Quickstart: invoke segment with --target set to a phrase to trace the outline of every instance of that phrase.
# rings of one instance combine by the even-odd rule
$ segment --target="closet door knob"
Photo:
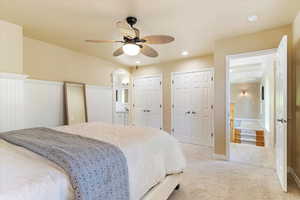
[[[283,123],[287,123],[287,120],[283,119],[277,119],[277,122]]]

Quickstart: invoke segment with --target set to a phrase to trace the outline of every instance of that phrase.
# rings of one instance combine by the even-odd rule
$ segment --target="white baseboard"
[[[220,154],[215,154],[214,152],[213,157],[215,160],[227,160],[226,157],[226,155]]]
[[[292,167],[288,167],[288,173],[290,173],[294,179],[298,187],[299,189],[300,187],[300,179],[297,175]]]

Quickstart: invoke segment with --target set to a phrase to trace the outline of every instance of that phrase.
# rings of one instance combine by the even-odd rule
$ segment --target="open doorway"
[[[230,127],[229,160],[262,167],[275,168],[275,149],[274,147],[275,141],[275,77],[276,50],[270,50],[229,56],[229,66],[228,80],[230,85],[229,94],[229,110]]]
[[[288,77],[287,73],[288,69],[288,38],[285,34],[280,42],[277,49],[274,49],[227,56],[226,74],[226,149],[227,159],[258,166],[275,168],[280,183],[282,187],[283,191],[287,192],[287,130],[288,122],[287,105],[288,101],[287,82]],[[237,120],[236,102],[234,102],[234,97],[231,97],[231,92],[234,82],[248,82],[259,83],[259,92],[251,89],[252,100],[243,101],[249,104],[247,111],[252,113],[256,118]],[[241,86],[239,96],[249,98],[250,93],[250,89],[243,89]],[[253,114],[254,110],[257,113]]]

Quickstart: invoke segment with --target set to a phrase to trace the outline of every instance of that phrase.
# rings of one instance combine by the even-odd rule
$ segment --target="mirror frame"
[[[85,122],[88,122],[87,106],[86,95],[86,85],[85,83],[75,82],[68,81],[64,81],[64,90],[63,88],[64,94],[64,103],[65,117],[64,122],[65,120],[65,125],[70,125],[69,118],[69,106],[68,101],[67,88],[68,84],[79,85],[81,85],[83,89],[84,102],[85,114]]]

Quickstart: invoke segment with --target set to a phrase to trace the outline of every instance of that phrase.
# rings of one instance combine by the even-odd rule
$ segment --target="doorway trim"
[[[161,112],[161,130],[164,130],[163,117],[164,117],[163,112],[164,107],[163,104],[163,75],[162,73],[158,73],[156,74],[145,75],[141,75],[133,76],[132,79],[132,100],[131,104],[132,112],[132,123],[134,126],[135,116],[135,106],[134,108],[135,100],[135,94],[134,81],[137,79],[143,78],[158,77],[160,78],[160,92]]]
[[[254,56],[261,56],[266,55],[273,54],[277,52],[277,48],[272,48],[274,49],[269,49],[256,51],[252,51],[238,54],[231,54],[226,56],[226,81],[225,85],[226,89],[226,122],[225,120],[226,126],[226,160],[230,160],[230,81],[229,77],[230,67],[230,59],[239,58],[249,57]]]
[[[174,75],[178,74],[193,73],[198,72],[211,71],[212,73],[212,78],[213,78],[211,86],[212,91],[211,100],[211,104],[213,107],[213,109],[211,111],[211,116],[212,120],[211,129],[213,134],[211,147],[213,147],[214,149],[215,144],[215,140],[214,121],[214,83],[214,73],[215,71],[213,67],[205,67],[205,68],[194,70],[187,71],[171,72],[171,77],[170,81],[171,89],[171,135],[175,136],[174,135],[174,109],[173,104],[174,106],[174,98],[173,100],[174,93],[174,88],[173,79]]]

